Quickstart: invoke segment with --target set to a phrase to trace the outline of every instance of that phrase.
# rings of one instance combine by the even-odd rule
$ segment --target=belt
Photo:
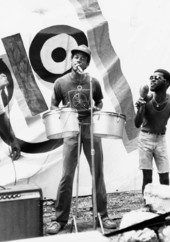
[[[150,134],[159,135],[165,135],[165,132],[159,133],[153,133],[149,131],[143,130],[141,130],[142,132]]]

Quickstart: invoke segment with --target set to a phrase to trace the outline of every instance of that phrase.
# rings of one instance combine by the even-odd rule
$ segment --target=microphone
[[[77,69],[81,75],[82,74],[84,73],[82,68],[81,68],[79,64],[77,67]]]

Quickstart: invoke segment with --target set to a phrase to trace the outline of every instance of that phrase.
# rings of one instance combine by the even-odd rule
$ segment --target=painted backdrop
[[[10,148],[4,141],[0,139],[0,186],[12,186],[18,184],[36,184],[42,188],[44,198],[55,198],[62,170],[62,139],[49,140],[46,136],[44,120],[44,114],[49,111],[51,94],[54,81],[59,77],[70,71],[71,66],[70,57],[70,50],[81,44],[87,44],[92,50],[92,61],[87,70],[100,81],[104,95],[104,106],[103,111],[126,115],[126,123],[123,129],[123,139],[106,138],[102,139],[104,155],[104,170],[107,192],[138,190],[141,186],[141,174],[138,168],[137,139],[139,130],[135,128],[133,123],[135,112],[134,104],[139,95],[139,89],[142,84],[149,84],[149,77],[155,69],[160,68],[170,69],[170,29],[169,25],[170,19],[168,11],[170,5],[169,1],[151,0],[138,1],[134,0],[108,0],[104,1],[100,0],[47,0],[8,0],[4,1],[0,0],[1,7],[0,48],[0,72],[5,72],[10,82],[6,92],[2,91],[1,97],[22,150],[22,157],[13,163],[9,157]],[[91,194],[91,177],[85,157],[82,153],[80,160],[80,168],[79,195]],[[74,195],[76,188],[76,178],[74,184]],[[157,182],[156,171],[155,173],[155,182]],[[166,138],[169,139],[169,131]]]

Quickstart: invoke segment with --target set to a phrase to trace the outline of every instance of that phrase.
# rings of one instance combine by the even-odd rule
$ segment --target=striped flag
[[[135,112],[134,108],[132,95],[130,87],[122,72],[120,65],[120,60],[115,51],[111,43],[109,33],[109,28],[108,23],[103,16],[99,5],[97,0],[69,0],[74,6],[76,10],[78,16],[80,20],[86,27],[89,45],[92,52],[92,56],[97,68],[100,72],[103,78],[104,85],[105,89],[109,96],[115,108],[116,112],[126,115],[126,122],[124,135],[123,142],[127,152],[131,152],[137,148],[137,143],[136,141],[139,131],[135,126],[134,123]]]

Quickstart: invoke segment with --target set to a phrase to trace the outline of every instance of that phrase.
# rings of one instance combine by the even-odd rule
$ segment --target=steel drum
[[[48,111],[47,112],[43,114],[43,118],[45,126],[46,131],[46,135],[48,139],[57,139],[75,136],[79,133],[79,128],[78,115],[77,111],[71,108],[59,108],[59,109]]]
[[[93,128],[93,132],[95,136],[98,136],[102,138],[114,138],[121,139],[123,136],[123,132],[126,120],[126,116],[125,115],[112,112],[105,112],[99,111],[101,112],[94,112],[93,117],[93,124],[94,122]]]

